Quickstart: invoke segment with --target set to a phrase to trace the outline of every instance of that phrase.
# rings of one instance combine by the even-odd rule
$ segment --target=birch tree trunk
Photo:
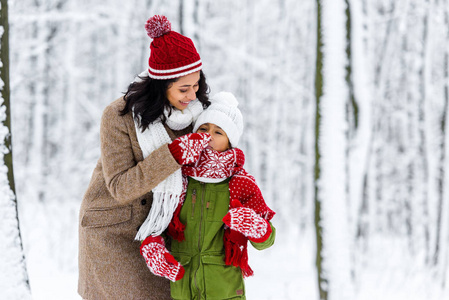
[[[0,56],[0,89],[1,93],[0,102],[0,204],[0,284],[0,298],[5,299],[27,299],[31,298],[29,285],[22,245],[19,224],[17,205],[15,194],[12,159],[10,113],[9,66],[8,11],[7,0],[1,0],[0,5],[0,35],[1,39]]]
[[[317,235],[317,262],[320,299],[353,299],[354,290],[351,275],[351,263],[350,254],[352,242],[349,223],[350,212],[349,199],[347,191],[348,181],[348,164],[349,160],[347,148],[348,142],[347,128],[348,128],[346,111],[351,99],[348,87],[348,52],[346,46],[347,38],[346,5],[344,0],[334,1],[318,0],[318,31],[316,79],[316,158],[315,181],[315,223]]]

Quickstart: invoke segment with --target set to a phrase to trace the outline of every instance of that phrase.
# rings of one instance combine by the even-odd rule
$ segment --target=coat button
[[[147,201],[146,199],[142,199],[141,201],[141,205],[146,205]]]

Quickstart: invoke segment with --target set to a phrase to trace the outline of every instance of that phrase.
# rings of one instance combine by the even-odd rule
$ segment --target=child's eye
[[[219,131],[216,131],[216,134],[223,135],[223,133]]]
[[[206,131],[206,128],[199,128],[198,131]]]

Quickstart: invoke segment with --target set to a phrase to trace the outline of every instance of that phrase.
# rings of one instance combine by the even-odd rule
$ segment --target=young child
[[[275,230],[270,221],[275,213],[267,206],[255,181],[243,168],[245,158],[243,152],[236,147],[243,130],[243,119],[236,99],[231,93],[221,92],[211,99],[211,104],[198,118],[194,126],[193,132],[210,134],[210,140],[207,148],[202,151],[198,161],[182,168],[184,179],[184,189],[181,202],[176,210],[167,232],[171,238],[171,254],[167,251],[163,238],[150,236],[142,242],[141,251],[150,269],[154,274],[171,279],[171,295],[173,299],[245,299],[244,277],[251,276],[253,272],[248,264],[247,245],[248,239],[256,249],[262,250],[271,246],[275,239]]]

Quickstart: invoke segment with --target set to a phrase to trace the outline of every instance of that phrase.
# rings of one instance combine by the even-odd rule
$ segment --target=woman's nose
[[[196,98],[196,94],[193,88],[191,89],[190,89],[187,95],[187,96],[189,100],[195,100]]]

